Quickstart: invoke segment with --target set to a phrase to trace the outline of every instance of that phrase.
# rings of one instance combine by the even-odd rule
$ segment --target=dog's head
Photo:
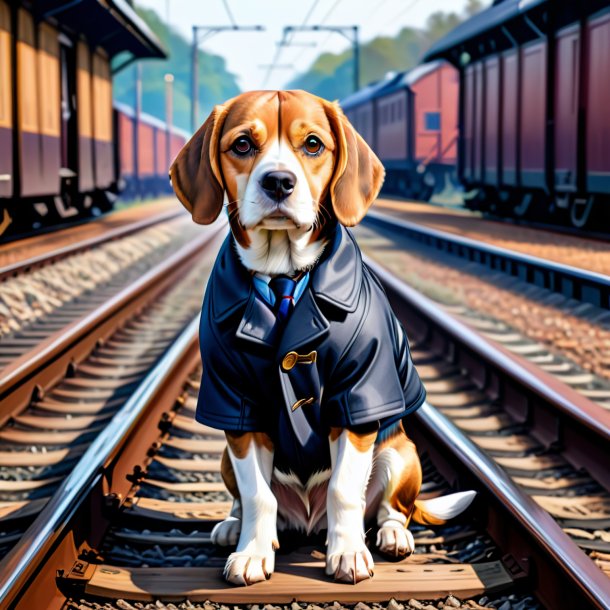
[[[242,262],[251,269],[271,274],[291,273],[314,264],[325,243],[325,230],[335,219],[347,227],[359,223],[381,188],[384,172],[382,164],[349,122],[338,105],[302,91],[253,91],[241,95],[215,108],[203,125],[181,151],[170,169],[170,177],[177,196],[198,223],[209,224],[217,218],[225,203]]]

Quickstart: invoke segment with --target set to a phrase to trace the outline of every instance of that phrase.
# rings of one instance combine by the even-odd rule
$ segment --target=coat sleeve
[[[393,313],[384,292],[376,282],[369,280],[363,315],[351,342],[339,360],[331,376],[330,382],[324,390],[324,411],[329,426],[345,427],[379,421],[382,427],[412,412],[422,404],[425,398],[425,391],[412,362],[406,334],[402,326]]]

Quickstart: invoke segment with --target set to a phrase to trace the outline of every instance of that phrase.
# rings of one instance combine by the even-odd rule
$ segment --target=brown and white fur
[[[198,223],[209,224],[226,208],[240,260],[249,269],[264,275],[293,274],[314,267],[327,242],[327,230],[335,220],[348,227],[359,223],[381,188],[385,169],[363,139],[354,131],[338,105],[301,91],[256,91],[241,95],[216,108],[179,155],[169,171],[176,194]],[[441,523],[462,511],[472,501],[472,491],[426,501],[417,500],[423,477],[415,447],[399,422],[377,443],[377,431],[330,429],[329,440],[331,470],[315,473],[304,486],[297,476],[273,470],[274,450],[272,439],[264,433],[226,433],[227,443],[221,466],[224,482],[235,499],[230,516],[212,530],[213,542],[222,545],[238,545],[225,564],[224,577],[232,583],[246,585],[267,579],[273,571],[278,529],[298,529],[311,533],[327,528],[326,573],[341,581],[356,583],[373,575],[373,560],[365,542],[364,521],[375,520],[378,527],[377,544],[379,551],[400,558],[414,551],[414,540],[407,527],[411,518],[422,523]],[[283,171],[290,179],[285,194],[275,197],[262,186],[266,175]]]

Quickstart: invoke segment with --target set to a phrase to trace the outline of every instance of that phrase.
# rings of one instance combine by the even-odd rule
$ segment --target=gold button
[[[305,399],[301,399],[297,401],[292,405],[291,410],[294,411],[300,407],[312,403],[316,400],[312,397]]]
[[[315,350],[305,355],[300,355],[293,351],[287,353],[283,359],[282,364],[282,368],[286,371],[290,370],[298,363],[302,363],[311,364],[316,362],[317,358],[317,353]]]
[[[298,358],[298,354],[293,351],[288,353],[287,353],[283,359],[282,364],[282,368],[287,371],[292,369],[296,365]]]

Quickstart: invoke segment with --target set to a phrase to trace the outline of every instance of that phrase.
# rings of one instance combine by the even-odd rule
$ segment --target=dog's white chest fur
[[[290,529],[304,532],[308,534],[316,533],[327,527],[326,514],[326,505],[328,484],[331,474],[331,470],[318,472],[311,476],[305,486],[294,473],[284,473],[274,469],[271,485],[271,489],[278,501],[278,530],[285,530]]]

